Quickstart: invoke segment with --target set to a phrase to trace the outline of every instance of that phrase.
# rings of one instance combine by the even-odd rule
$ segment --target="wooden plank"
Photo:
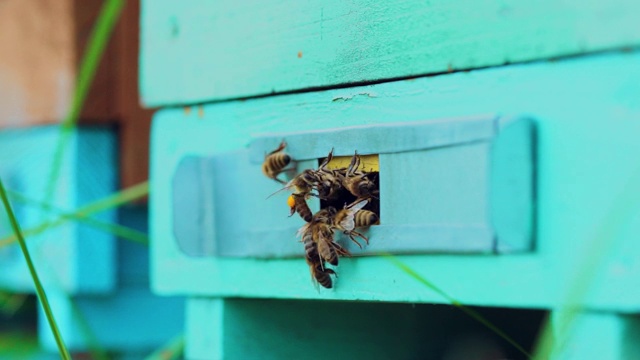
[[[149,257],[148,246],[131,242],[127,240],[120,240],[117,245],[117,260],[114,265],[118,278],[118,286],[110,292],[102,296],[87,296],[83,295],[69,296],[55,287],[51,287],[47,294],[53,308],[58,325],[68,347],[74,351],[86,351],[90,349],[90,343],[84,326],[81,321],[85,321],[96,341],[104,348],[112,352],[138,353],[146,355],[155,350],[183,331],[184,315],[184,299],[176,297],[160,297],[151,293],[149,287]],[[119,209],[119,223],[142,232],[147,232],[148,210],[145,206],[126,206]],[[40,343],[47,350],[55,352],[57,348],[45,317],[41,316],[38,322]]]
[[[115,238],[111,235],[78,222],[69,222],[37,235],[29,236],[27,240],[44,285],[61,288],[71,293],[104,293],[112,290],[116,284],[115,253]],[[94,127],[82,126],[68,137],[67,147],[61,161],[57,189],[51,200],[54,206],[66,211],[73,211],[81,206],[109,195],[116,189],[117,175],[115,167],[116,141],[114,131],[98,126]],[[32,199],[40,200],[47,199],[46,190],[53,163],[53,153],[62,131],[56,126],[44,126],[25,129],[0,131],[0,175],[8,188]],[[4,288],[22,292],[34,292],[33,283],[17,245],[0,247],[0,284]],[[35,206],[19,205],[17,215],[22,228],[26,229],[39,225],[44,221],[51,219],[52,215]],[[109,222],[115,222],[116,213],[113,209],[93,215],[98,219]],[[10,227],[1,227],[0,234],[2,238],[10,235]]]
[[[53,121],[60,121],[64,116],[71,101],[71,92],[74,84],[75,70],[75,47],[73,33],[73,0],[49,0],[45,1],[31,0],[5,0],[0,6],[0,82],[0,126],[23,126],[29,124],[40,124]]]
[[[100,0],[4,0],[0,6],[0,97],[0,128],[29,126],[60,123],[68,113],[81,60],[93,27],[104,2]],[[120,145],[121,181],[124,188],[148,179],[148,145],[151,111],[140,108],[138,97],[139,0],[126,2],[118,23],[97,70],[79,119],[81,123],[120,123]]]
[[[341,260],[336,290],[317,293],[311,284],[307,267],[303,259],[271,260],[196,258],[185,255],[179,248],[172,231],[172,175],[184,155],[206,156],[245,149],[253,133],[314,131],[344,126],[383,124],[494,113],[511,114],[530,114],[539,121],[539,162],[537,246],[533,254],[496,256],[469,256],[442,255],[402,256],[401,260],[460,301],[480,305],[543,307],[552,306],[561,300],[581,254],[603,223],[617,196],[637,166],[640,109],[637,104],[640,93],[640,52],[598,55],[554,62],[519,65],[361,87],[206,105],[201,116],[175,108],[159,111],[154,120],[151,171],[153,179],[151,219],[153,288],[158,292],[167,294],[388,301],[440,302],[446,301],[399,270],[384,257],[366,257]],[[598,280],[586,301],[589,306],[627,311],[639,311],[640,292],[634,285],[638,277],[640,253],[636,235],[640,230],[640,215],[610,240],[618,245],[604,257],[599,273],[608,275]],[[376,93],[377,97],[361,97],[351,102],[334,102],[335,97],[349,97],[360,93]],[[250,198],[250,202],[261,203],[263,198]]]
[[[122,187],[128,187],[148,180],[149,146],[149,136],[153,110],[143,109],[140,103],[139,86],[139,38],[140,0],[128,0],[125,5],[113,35],[116,55],[115,76],[117,80],[116,91],[111,95],[117,107],[116,117],[119,124],[120,156],[120,179]]]
[[[80,295],[72,297],[58,291],[48,291],[48,298],[56,317],[57,322],[67,347],[72,351],[89,351],[91,342],[86,338],[88,334],[81,322],[83,318],[96,340],[105,349],[112,352],[128,352],[149,354],[183,331],[184,315],[184,299],[175,297],[160,297],[152,294],[145,284],[121,286],[112,293],[101,297]],[[57,348],[44,314],[40,311],[41,315],[38,324],[38,333],[40,344],[49,351],[55,352]]]
[[[185,356],[189,359],[326,359],[329,353],[340,359],[461,359],[504,358],[514,359],[522,357],[515,348],[466,314],[453,307],[429,304],[410,304],[328,302],[291,300],[251,299],[190,298],[187,302],[187,319]],[[544,312],[536,310],[474,308],[477,312],[494,324],[528,351],[533,347]]]
[[[375,0],[341,1],[322,1],[312,0],[296,2],[286,0],[252,3],[232,1],[196,1],[185,4],[167,0],[143,0],[142,18],[141,83],[143,103],[148,106],[190,104],[216,100],[277,93],[303,89],[414,76],[572,55],[640,44],[637,20],[640,16],[640,4],[634,0],[596,1],[583,2],[578,0],[506,3],[499,0],[474,1],[470,0],[446,1],[405,0],[381,3]],[[354,93],[346,97],[336,96],[335,101],[353,102],[376,94]]]
[[[576,360],[589,358],[610,359],[615,360],[634,359],[640,357],[640,346],[637,341],[640,334],[640,319],[636,316],[605,312],[595,312],[585,311],[575,314],[574,321],[569,329],[561,329],[560,323],[561,313],[553,311],[551,319],[557,346],[552,353],[552,359],[559,359]]]
[[[311,163],[309,168],[317,168],[319,159],[332,149],[334,156],[353,154],[354,149],[363,154],[379,154],[380,210],[381,225],[366,229],[364,235],[386,240],[372,243],[363,250],[353,242],[345,241],[343,247],[359,255],[438,252],[491,253],[498,247],[506,251],[529,251],[533,246],[534,195],[533,190],[533,122],[526,118],[511,119],[511,125],[499,132],[501,120],[493,115],[469,119],[435,119],[409,123],[395,123],[263,136],[252,139],[249,150],[218,153],[211,157],[184,156],[173,174],[173,232],[182,249],[191,256],[270,257],[303,257],[304,251],[295,240],[300,221],[282,219],[286,212],[280,197],[258,202],[253,199],[265,198],[273,192],[273,182],[267,178],[257,179],[265,154],[285,140],[287,153],[296,163],[298,173],[304,169],[298,162],[302,160]],[[490,196],[497,196],[498,212],[491,212],[494,201]],[[496,227],[502,236],[497,237],[491,223],[509,225]],[[234,188],[243,188],[242,192],[228,191]]]

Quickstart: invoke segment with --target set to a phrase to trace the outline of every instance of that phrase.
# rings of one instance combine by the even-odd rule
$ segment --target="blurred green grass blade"
[[[93,28],[87,43],[80,66],[71,106],[62,124],[61,128],[60,137],[58,141],[54,152],[52,166],[45,193],[46,195],[46,202],[50,203],[55,189],[64,156],[64,152],[67,144],[76,124],[102,56],[107,45],[110,36],[125,4],[124,0],[106,0],[103,5],[99,15]]]
[[[66,360],[71,358],[65,345],[47,299],[46,294],[38,276],[37,272],[31,258],[25,241],[23,237],[18,223],[14,215],[5,190],[4,185],[0,179],[0,198],[1,198],[13,230],[17,238],[19,243],[33,281],[35,286],[37,295],[43,308],[52,332],[58,347],[61,358]]]
[[[145,358],[145,360],[174,360],[180,358],[183,352],[184,348],[184,336],[181,334],[171,340],[166,344]]]
[[[523,347],[496,326],[474,310],[464,305],[431,282],[426,279],[416,272],[411,268],[396,257],[388,253],[383,253],[382,255],[401,270],[411,277],[413,278],[444,298],[452,305],[456,307],[469,316],[483,325],[510,344],[528,358],[532,357]]]
[[[109,360],[110,358],[107,351],[100,343],[95,333],[89,324],[86,317],[81,311],[70,295],[65,294],[70,305],[74,320],[76,321],[80,328],[82,336],[86,342],[88,348],[91,355],[91,360]]]
[[[81,217],[75,216],[72,219],[86,224],[98,229],[130,241],[147,245],[149,241],[147,234],[134,229],[117,224],[110,223],[89,217]],[[28,197],[18,192],[7,189],[7,192],[12,200],[15,200],[26,205],[30,205],[59,215],[65,215],[64,211],[51,205]],[[74,216],[71,212],[68,216]]]
[[[64,128],[75,126],[81,110],[95,75],[96,71],[108,42],[110,36],[116,24],[120,14],[125,4],[125,0],[107,0],[104,3],[88,40],[85,52],[81,63],[71,108],[63,123]]]
[[[39,234],[53,227],[61,225],[68,221],[76,219],[85,218],[95,213],[117,207],[148,195],[149,191],[149,182],[143,182],[102,199],[84,206],[73,212],[65,213],[50,221],[45,222],[27,229],[23,233],[24,236],[31,236]],[[13,235],[0,239],[0,247],[10,245],[17,240],[17,235]]]
[[[606,214],[600,225],[583,247],[585,251],[576,266],[575,279],[571,281],[563,302],[558,310],[561,314],[557,317],[556,336],[554,340],[553,327],[548,318],[545,324],[534,353],[534,359],[547,359],[552,358],[554,353],[560,353],[570,335],[578,315],[584,309],[585,299],[597,275],[601,272],[604,262],[615,248],[621,236],[617,233],[630,220],[636,215],[637,208],[640,204],[640,168],[638,168],[629,179],[613,201],[611,208]]]

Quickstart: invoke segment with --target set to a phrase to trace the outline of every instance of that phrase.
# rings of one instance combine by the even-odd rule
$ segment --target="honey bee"
[[[335,271],[331,269],[327,268],[323,268],[320,263],[309,263],[312,280],[317,284],[319,284],[324,287],[330,289],[333,287],[333,282],[330,275],[336,275]]]
[[[334,199],[338,196],[342,186],[343,179],[346,173],[346,168],[331,170],[327,168],[328,163],[333,159],[333,148],[319,167],[317,173],[318,180],[317,189],[319,199],[328,200]]]
[[[369,173],[358,171],[357,170],[360,164],[360,157],[356,151],[352,159],[344,177],[342,179],[343,186],[353,195],[358,199],[356,201],[372,197],[376,198],[379,192],[374,181],[369,177],[373,176],[373,173]]]
[[[332,288],[333,283],[330,275],[336,275],[335,271],[325,267],[325,261],[320,257],[317,244],[313,238],[313,232],[311,226],[305,226],[300,230],[303,231],[302,238],[305,248],[305,258],[308,265],[309,265],[312,279],[316,285],[319,284],[326,288]]]
[[[355,230],[356,225],[355,216],[368,202],[368,200],[361,200],[363,201],[355,202],[343,208],[343,209],[336,213],[333,219],[333,228],[340,230],[362,249],[361,245],[355,238],[355,236],[362,238],[367,244],[369,243],[368,238]]]
[[[377,214],[371,211],[367,210],[359,210],[355,215],[354,219],[355,227],[367,227],[375,224],[380,220]]]
[[[312,220],[312,212],[307,203],[304,195],[291,194],[288,200],[288,204],[290,207],[290,212],[289,217],[290,217],[297,212],[304,221],[309,222]]]
[[[317,194],[312,193],[316,186],[319,181],[315,171],[310,169],[306,169],[295,177],[290,181],[282,188],[271,194],[266,198],[269,198],[278,193],[284,190],[293,190],[293,194],[301,196],[306,199],[309,196],[317,196]]]
[[[310,232],[311,236],[311,239],[316,245],[320,260],[323,267],[325,261],[334,266],[338,265],[338,260],[340,255],[345,255],[350,256],[351,254],[345,249],[333,240],[332,219],[336,215],[336,210],[332,206],[319,211],[313,215],[311,222],[300,229],[300,234],[302,234],[303,242]]]
[[[312,231],[306,231],[302,236],[302,241],[304,245],[305,249],[305,255],[307,262],[312,263],[316,262],[321,261],[321,259],[318,252],[317,245],[313,240]]]
[[[318,222],[314,224],[312,233],[314,242],[317,244],[317,249],[320,257],[325,261],[332,265],[337,266],[339,261],[339,255],[345,255],[350,256],[350,253],[340,245],[333,240],[333,233],[331,221],[331,217],[335,215],[335,208],[330,207],[324,210],[327,210],[327,215],[326,219],[322,219],[323,222]],[[322,209],[319,213],[323,211]]]
[[[291,161],[291,157],[283,151],[286,146],[286,142],[283,140],[278,147],[278,148],[266,155],[264,161],[262,165],[262,171],[265,176],[278,182],[285,185],[285,182],[277,177],[280,173],[284,172],[286,167],[288,166]]]

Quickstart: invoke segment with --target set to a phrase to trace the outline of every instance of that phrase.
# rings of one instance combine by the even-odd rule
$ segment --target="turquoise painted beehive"
[[[191,358],[223,358],[254,354],[234,334],[257,334],[275,324],[285,333],[298,334],[297,323],[273,320],[288,313],[274,299],[297,300],[304,317],[314,312],[314,304],[300,299],[426,303],[448,303],[452,300],[416,281],[382,253],[388,253],[465,305],[556,310],[578,290],[581,308],[577,329],[558,358],[582,358],[586,353],[622,359],[639,350],[630,341],[640,325],[632,315],[640,310],[640,295],[633,284],[640,274],[637,208],[617,213],[622,198],[639,201],[626,184],[636,178],[640,107],[640,54],[635,50],[640,41],[636,20],[640,15],[640,6],[629,1],[526,4],[403,1],[398,4],[324,2],[261,4],[176,4],[146,1],[142,13],[141,91],[146,105],[162,107],[153,119],[151,175],[152,286],[157,293],[191,296],[187,310],[187,356]],[[282,186],[260,175],[261,160],[284,139],[298,169],[315,168],[333,147],[336,156],[350,156],[355,152],[379,155],[380,225],[368,229],[369,247],[348,249],[357,256],[340,261],[335,289],[317,291],[311,284],[302,246],[293,235],[304,221],[287,217],[286,194],[265,198]],[[294,341],[310,357],[321,356],[308,350],[322,336],[310,334]],[[285,348],[271,347],[267,338],[257,346],[275,358],[289,354]],[[276,308],[274,317],[254,318],[254,307]],[[588,291],[575,289],[580,273],[588,279]],[[327,304],[322,315],[335,310],[345,317],[349,310]],[[408,320],[397,327],[400,334],[412,333]],[[609,331],[599,342],[592,341],[601,326]],[[340,324],[344,334],[360,328],[356,325]],[[348,339],[326,345],[336,352]],[[380,358],[389,344],[378,344]],[[318,211],[320,203],[311,199],[311,208]],[[563,314],[554,311],[553,323]],[[331,325],[318,325],[329,332]]]

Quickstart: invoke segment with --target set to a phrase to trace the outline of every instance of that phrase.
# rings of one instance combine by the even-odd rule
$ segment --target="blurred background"
[[[141,108],[138,92],[138,70],[140,5],[138,1],[34,1],[11,0],[0,3],[0,176],[9,193],[18,220],[27,237],[32,255],[65,343],[75,358],[143,358],[182,333],[184,305],[183,299],[154,296],[149,289],[148,222],[147,190],[150,128],[152,110]],[[34,286],[4,210],[0,219],[0,310],[0,359],[54,359],[59,357],[47,320],[37,303]],[[81,221],[77,215],[79,208],[101,200],[103,205],[92,209]],[[135,193],[125,199],[117,199],[117,191],[133,187]]]
[[[0,208],[0,359],[56,359],[68,352],[73,359],[312,359],[328,357],[340,359],[640,359],[640,51],[640,3],[631,0],[542,2],[468,1],[311,1],[29,0],[0,0],[0,178],[10,205]],[[284,138],[297,169],[316,168],[331,147],[347,164],[354,150],[373,155],[380,175],[379,225],[366,230],[371,244],[341,261],[333,290],[314,287],[295,232],[304,222],[296,216],[289,218],[284,192],[262,201],[282,186],[259,175],[264,156]],[[38,276],[29,267],[20,237],[22,233]],[[308,200],[314,212],[327,204]],[[38,278],[47,294],[38,296]]]

